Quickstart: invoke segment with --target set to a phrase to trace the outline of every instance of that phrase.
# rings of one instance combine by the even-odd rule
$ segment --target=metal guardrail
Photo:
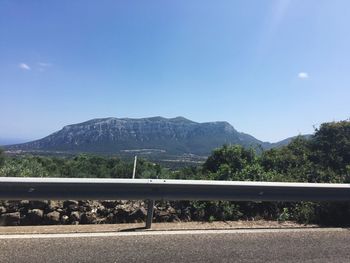
[[[147,221],[145,227],[150,228],[153,214],[154,200],[220,200],[243,201],[350,201],[350,184],[294,183],[268,182],[226,181],[181,180],[143,179],[104,179],[74,178],[32,178],[10,177],[0,177],[0,199],[5,200],[66,200],[71,199],[82,200],[87,199],[104,200],[149,200]]]

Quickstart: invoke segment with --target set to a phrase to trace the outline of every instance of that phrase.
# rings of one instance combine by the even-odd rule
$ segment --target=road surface
[[[211,230],[151,231],[96,233],[57,234],[0,235],[0,262],[31,262],[35,263],[42,262],[350,262],[350,231],[345,229],[251,229],[249,230]]]

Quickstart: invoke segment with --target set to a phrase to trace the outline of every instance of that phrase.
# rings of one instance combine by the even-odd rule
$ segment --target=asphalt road
[[[350,262],[350,230],[344,229],[300,229],[285,230],[227,230],[193,231],[163,231],[108,233],[47,235],[0,235],[0,262],[31,262],[35,263],[44,262]]]

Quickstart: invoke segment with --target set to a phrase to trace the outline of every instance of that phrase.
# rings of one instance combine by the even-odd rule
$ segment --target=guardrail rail
[[[154,200],[216,200],[239,201],[350,201],[350,184],[297,183],[273,182],[229,181],[184,180],[142,179],[102,179],[80,178],[36,178],[14,177],[0,177],[0,199],[5,200],[67,200],[71,199],[80,200],[88,199],[103,200],[148,200],[148,211],[146,223],[146,228],[150,228],[152,223],[154,204]]]

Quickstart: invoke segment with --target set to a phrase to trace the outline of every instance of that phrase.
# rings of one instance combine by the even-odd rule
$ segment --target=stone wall
[[[146,209],[147,205],[142,201],[115,201],[109,200],[101,201],[83,200],[79,201],[75,200],[59,201],[33,201],[24,200],[20,201],[0,201],[0,225],[13,225],[38,225],[61,224],[92,224],[129,223],[144,222],[147,213]],[[153,221],[158,222],[164,222],[187,221],[191,221],[191,208],[180,202],[161,202],[156,203]]]

